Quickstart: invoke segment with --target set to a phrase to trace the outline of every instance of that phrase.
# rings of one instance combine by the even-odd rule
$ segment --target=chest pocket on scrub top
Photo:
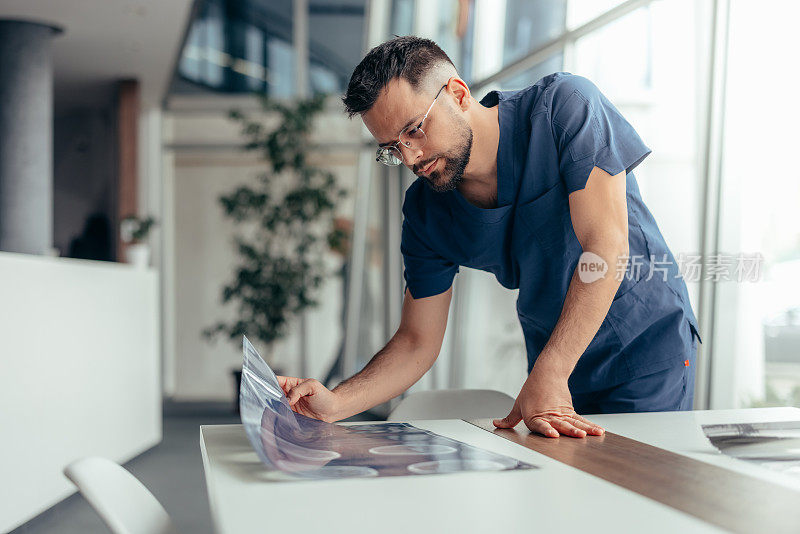
[[[582,251],[572,226],[566,189],[561,180],[535,200],[516,206],[515,223],[514,253],[520,269],[519,280],[520,291],[518,305],[521,313],[546,328],[552,328],[557,320],[575,267]]]

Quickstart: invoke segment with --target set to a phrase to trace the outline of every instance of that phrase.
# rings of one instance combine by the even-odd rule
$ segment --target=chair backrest
[[[172,534],[176,532],[168,514],[151,492],[134,476],[115,462],[99,457],[89,457],[72,462],[64,470],[65,476],[70,479],[114,534]]]
[[[412,393],[403,399],[388,416],[387,421],[394,421],[445,419],[473,419],[505,417],[510,411],[514,403],[514,399],[505,393],[493,390],[464,389],[466,390],[435,390]]]

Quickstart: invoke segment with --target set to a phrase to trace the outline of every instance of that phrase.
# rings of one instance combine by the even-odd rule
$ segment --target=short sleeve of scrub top
[[[432,250],[420,237],[412,227],[406,217],[402,224],[401,245],[401,251],[404,262],[404,276],[407,288],[414,299],[424,298],[442,293],[451,287],[455,276],[458,271],[458,265],[444,258]]]
[[[550,105],[553,134],[559,154],[559,170],[569,193],[583,189],[592,170],[596,166],[613,176],[625,171],[629,172],[641,162],[651,151],[644,143],[631,125],[591,81],[580,76],[566,76],[554,84]]]

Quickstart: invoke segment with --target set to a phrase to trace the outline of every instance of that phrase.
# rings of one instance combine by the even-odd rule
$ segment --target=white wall
[[[124,463],[161,440],[160,358],[157,274],[151,270],[137,270],[127,265],[58,258],[48,258],[0,252],[0,362],[0,494],[0,533],[12,529],[69,495],[75,489],[62,474],[63,466],[82,456],[99,455]]]
[[[220,196],[256,179],[267,167],[258,154],[241,151],[242,138],[237,124],[227,118],[229,108],[242,109],[266,122],[270,121],[246,100],[205,102],[200,98],[186,97],[175,105],[189,108],[169,111],[164,114],[164,184],[163,197],[164,275],[165,395],[180,401],[215,400],[224,401],[233,400],[234,383],[230,372],[241,367],[241,341],[232,342],[221,337],[211,344],[201,336],[202,330],[221,320],[228,321],[236,318],[235,307],[221,305],[222,286],[232,278],[238,259],[232,240],[237,227],[224,215],[218,200]],[[341,312],[343,303],[341,277],[331,276],[321,289],[318,300],[321,306],[307,313],[307,375],[322,379],[339,350],[342,336]],[[329,169],[336,175],[340,185],[352,191],[355,176],[356,151],[330,147],[312,155],[312,163]],[[317,143],[357,138],[359,123],[346,118],[338,108],[321,115],[312,140]],[[300,374],[301,347],[297,321],[286,338],[273,344],[271,363],[279,373]],[[339,214],[352,218],[352,194],[341,203]],[[331,272],[338,272],[342,259],[331,252],[326,259]],[[264,346],[255,339],[251,339],[264,357],[269,358]]]

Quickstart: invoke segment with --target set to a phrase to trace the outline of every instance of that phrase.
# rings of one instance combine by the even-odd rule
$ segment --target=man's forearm
[[[402,334],[398,332],[370,361],[361,371],[338,385],[333,391],[337,396],[337,420],[347,418],[398,396],[421,378],[432,366],[438,354],[434,349],[421,346]]]
[[[605,276],[593,282],[584,283],[578,275],[579,264],[574,271],[560,316],[550,338],[537,359],[534,369],[545,370],[565,379],[571,374],[580,357],[596,334],[607,314],[620,283],[609,268]],[[627,258],[627,246],[621,244],[616,246],[605,246],[603,251],[598,253],[609,265],[617,266],[617,258]]]

